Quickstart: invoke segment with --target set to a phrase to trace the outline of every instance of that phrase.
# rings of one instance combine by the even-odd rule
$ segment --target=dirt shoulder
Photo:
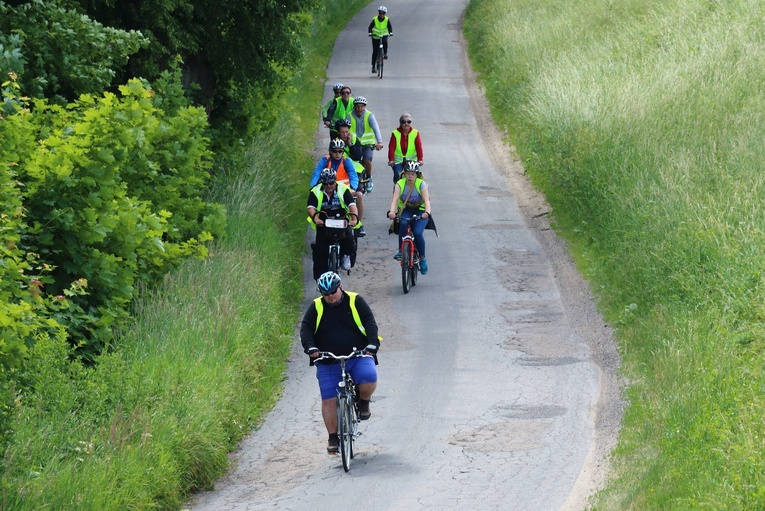
[[[613,331],[600,315],[588,283],[578,271],[568,252],[567,244],[550,227],[550,208],[543,195],[536,190],[527,176],[521,162],[514,155],[514,148],[505,143],[506,139],[494,123],[482,88],[478,83],[467,55],[466,42],[461,35],[462,57],[466,85],[483,140],[497,169],[501,170],[515,196],[525,222],[547,255],[554,272],[564,308],[577,334],[586,341],[590,349],[590,356],[600,369],[600,396],[591,413],[595,434],[595,438],[583,467],[561,511],[583,510],[587,507],[589,497],[604,486],[609,470],[609,454],[616,445],[625,404],[621,397],[622,382],[618,374],[620,361]]]

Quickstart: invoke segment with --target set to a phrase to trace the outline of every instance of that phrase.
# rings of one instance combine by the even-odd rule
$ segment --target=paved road
[[[344,474],[339,457],[325,454],[326,432],[320,417],[320,403],[314,374],[296,341],[282,400],[236,453],[236,468],[211,491],[196,496],[194,510],[325,510],[344,505],[361,506],[366,510],[536,510],[579,509],[598,478],[604,451],[602,401],[604,380],[611,377],[613,349],[582,283],[557,245],[543,241],[553,235],[539,226],[545,215],[529,217],[530,191],[520,197],[491,125],[466,71],[459,30],[464,0],[396,0],[386,4],[395,27],[383,80],[370,73],[371,46],[365,31],[378,5],[368,5],[340,34],[329,66],[326,99],[334,82],[350,84],[355,95],[365,95],[388,140],[401,112],[410,112],[424,140],[425,170],[440,238],[426,230],[429,271],[406,296],[402,293],[399,267],[392,258],[396,241],[386,233],[392,179],[384,153],[375,153],[375,191],[367,197],[365,221],[369,235],[361,241],[357,267],[344,280],[347,289],[358,291],[371,303],[385,340],[380,353],[379,386],[372,403],[373,418],[364,423],[351,471]],[[306,305],[315,295],[306,261]],[[324,150],[328,134],[320,129],[318,151]]]

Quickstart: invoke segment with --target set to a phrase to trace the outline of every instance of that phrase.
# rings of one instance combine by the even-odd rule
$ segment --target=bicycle
[[[414,215],[408,219],[406,233],[402,238],[400,247],[401,259],[400,261],[402,273],[402,286],[405,294],[409,292],[411,286],[415,286],[420,268],[420,256],[414,242],[413,228],[413,224],[422,217],[419,215]],[[397,215],[396,220],[400,223],[401,217]]]
[[[379,79],[382,79],[383,75],[384,52],[383,51],[383,39],[384,38],[380,37],[379,42],[379,47],[376,62],[377,73]]]
[[[338,406],[337,411],[338,435],[340,442],[340,450],[344,471],[349,472],[351,460],[354,456],[353,449],[353,444],[356,438],[362,434],[359,432],[358,395],[357,387],[350,374],[346,372],[345,368],[347,360],[358,357],[372,357],[361,350],[354,348],[350,355],[338,356],[330,352],[320,352],[315,362],[325,359],[333,359],[339,361],[341,368],[341,378],[338,384],[337,399]]]
[[[351,215],[357,217],[354,213],[347,213],[345,218],[338,215],[333,218],[328,218],[323,211],[318,214],[324,215],[324,219],[325,234],[330,240],[328,255],[328,270],[339,274],[342,264],[342,258],[340,244],[340,240],[344,239],[346,235],[346,231],[349,224],[347,216]],[[353,233],[354,240],[353,243],[354,248],[353,253],[355,254],[357,247],[357,234],[354,228]],[[348,269],[346,274],[350,275],[350,269]]]
[[[364,195],[371,193],[371,189],[368,190],[368,186],[367,185],[370,180],[365,169],[361,172],[358,172],[359,185],[357,191],[361,192]]]

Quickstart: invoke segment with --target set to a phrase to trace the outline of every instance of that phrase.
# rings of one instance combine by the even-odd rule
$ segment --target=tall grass
[[[504,127],[531,177],[553,205],[557,231],[568,239],[583,271],[591,277],[606,317],[617,327],[630,401],[609,485],[592,504],[596,509],[765,509],[765,238],[765,121],[765,36],[761,28],[765,7],[761,2],[700,0],[642,1],[472,0],[465,23],[472,61],[485,83],[495,119]]]
[[[190,261],[166,277],[159,288],[143,290],[135,306],[135,323],[130,330],[119,333],[117,347],[88,368],[71,361],[64,340],[41,340],[35,347],[34,366],[27,367],[24,377],[34,391],[15,400],[15,424],[1,465],[0,510],[108,510],[178,509],[193,489],[208,487],[227,470],[228,453],[273,404],[280,391],[285,360],[294,337],[302,291],[302,257],[304,253],[306,171],[314,166],[310,158],[324,86],[326,66],[336,33],[362,4],[355,0],[331,0],[314,16],[305,67],[296,77],[290,103],[295,109],[268,133],[251,142],[248,159],[252,163],[243,169],[218,168],[212,199],[227,206],[227,237],[217,242],[206,261]]]

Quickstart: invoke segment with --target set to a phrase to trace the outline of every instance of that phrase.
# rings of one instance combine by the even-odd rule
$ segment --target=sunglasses
[[[329,296],[335,294],[339,288],[338,286],[338,288],[331,292],[327,293],[322,292],[322,295],[325,296]]]
[[[342,91],[341,94],[346,95],[350,95],[351,93],[351,91],[347,90],[346,91]]]
[[[402,120],[401,119],[400,124],[410,124],[413,122],[410,120]]]
[[[331,153],[336,154],[341,154],[345,151],[343,150],[331,150]]]

